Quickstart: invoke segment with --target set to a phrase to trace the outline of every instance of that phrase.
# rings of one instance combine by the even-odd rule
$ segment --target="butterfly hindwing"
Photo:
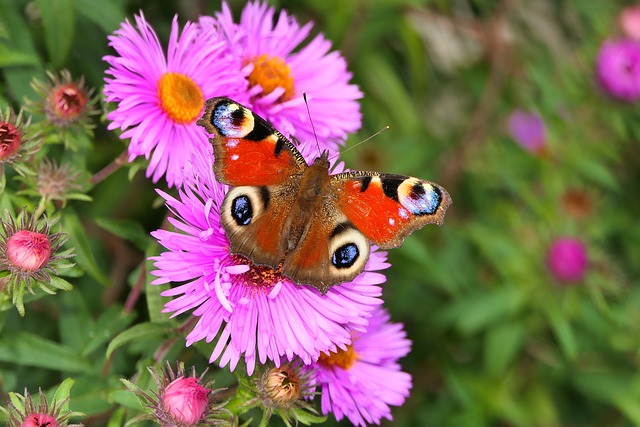
[[[305,170],[307,165],[303,157],[292,143],[266,121],[245,107],[227,98],[221,97],[207,100],[204,113],[197,123],[205,128],[214,137],[210,139],[214,149],[214,169],[217,179],[223,183],[235,186],[265,186],[283,183]]]
[[[434,183],[407,176],[363,171],[353,171],[332,176],[331,188],[338,196],[337,206],[343,212],[350,222],[374,244],[384,249],[399,247],[406,236],[427,224],[434,223],[442,225],[445,213],[451,202],[451,198],[444,188]]]

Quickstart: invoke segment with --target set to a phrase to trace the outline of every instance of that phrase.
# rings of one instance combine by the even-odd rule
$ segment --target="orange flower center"
[[[318,361],[325,366],[330,367],[337,366],[345,370],[349,370],[353,365],[357,359],[357,355],[352,345],[348,345],[347,350],[342,350],[340,349],[336,352],[330,352],[329,354],[321,353]]]
[[[159,87],[158,91],[161,107],[169,116],[173,121],[179,124],[183,124],[193,122],[200,114],[204,106],[204,99],[201,90],[193,80],[183,74],[174,72],[169,72],[162,75],[159,82]]]
[[[280,98],[281,102],[292,98],[294,94],[294,80],[289,65],[282,59],[278,57],[271,57],[264,54],[253,58],[249,61],[255,66],[249,76],[249,82],[251,86],[259,85],[263,90],[263,94],[268,94],[272,92],[277,88],[282,88],[284,91]]]

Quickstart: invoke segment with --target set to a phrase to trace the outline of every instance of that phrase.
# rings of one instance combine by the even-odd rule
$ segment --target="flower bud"
[[[196,425],[203,417],[209,403],[209,390],[201,385],[198,378],[188,377],[180,377],[171,382],[165,389],[161,399],[163,408],[169,413],[174,420],[182,425]]]
[[[0,162],[9,158],[15,154],[18,150],[20,148],[21,136],[17,128],[12,123],[0,121]]]
[[[548,251],[547,260],[548,267],[553,275],[558,281],[568,283],[573,282],[577,282],[583,279],[587,266],[587,259],[585,247],[579,240],[572,238],[565,237],[555,240]]]
[[[51,246],[46,234],[44,234],[28,230],[20,230],[11,235],[8,239],[6,245],[6,252],[9,262],[18,269],[23,271],[32,272],[37,270],[46,265],[50,258],[51,254]]]
[[[58,427],[59,425],[56,419],[52,415],[45,413],[38,413],[34,414],[31,414],[26,417],[22,423],[20,427]]]

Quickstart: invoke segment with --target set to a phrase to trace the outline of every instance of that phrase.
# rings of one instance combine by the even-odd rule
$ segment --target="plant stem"
[[[93,186],[101,182],[112,174],[128,162],[128,151],[126,148],[122,153],[109,164],[91,177],[90,182]]]

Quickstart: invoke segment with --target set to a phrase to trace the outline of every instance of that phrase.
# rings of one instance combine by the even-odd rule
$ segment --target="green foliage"
[[[404,323],[414,348],[402,365],[413,377],[411,396],[403,406],[393,409],[394,425],[458,427],[513,426],[524,427],[640,425],[640,283],[640,223],[633,220],[640,209],[639,106],[612,100],[597,86],[593,65],[601,42],[616,34],[616,17],[624,2],[567,0],[521,1],[466,0],[459,2],[417,0],[341,1],[283,0],[273,3],[316,25],[344,55],[362,93],[363,129],[350,137],[347,148],[388,125],[391,129],[344,155],[348,168],[380,170],[421,177],[442,184],[454,199],[443,228],[429,227],[412,235],[400,249],[391,251],[383,299],[395,319]],[[201,342],[185,349],[187,314],[171,320],[161,310],[167,298],[159,296],[164,286],[151,286],[153,265],[147,259],[161,250],[148,233],[161,227],[166,211],[158,201],[153,184],[143,177],[144,162],[127,163],[117,133],[107,131],[104,114],[93,132],[80,128],[58,133],[41,126],[42,148],[31,160],[36,165],[46,157],[70,164],[84,177],[83,190],[61,203],[40,199],[30,171],[5,168],[0,175],[0,211],[19,212],[22,207],[60,217],[61,230],[69,236],[63,250],[74,248],[75,258],[63,277],[52,277],[53,296],[25,293],[26,316],[21,318],[5,296],[0,303],[0,387],[14,405],[22,404],[14,392],[56,389],[56,401],[71,397],[64,410],[85,412],[85,425],[120,426],[133,418],[140,406],[122,386],[144,388],[152,383],[145,367],[180,358],[227,386],[230,375],[207,362],[214,345]],[[220,10],[219,2],[168,2],[112,0],[0,0],[0,109],[22,107],[26,99],[38,99],[31,86],[33,79],[46,81],[46,72],[67,69],[101,92],[108,35],[140,9],[164,37],[176,12],[182,21]],[[584,279],[572,284],[559,282],[548,269],[546,254],[554,239],[563,236],[577,237],[587,247],[588,267]],[[545,156],[527,152],[507,132],[508,115],[518,108],[543,117],[547,131]],[[322,422],[323,417],[295,408],[295,418],[304,425]],[[112,163],[121,169],[107,177],[98,171]],[[258,425],[262,416],[250,413],[245,425]],[[232,10],[239,11],[243,2],[231,1]],[[34,113],[34,123],[43,123],[42,114]]]

